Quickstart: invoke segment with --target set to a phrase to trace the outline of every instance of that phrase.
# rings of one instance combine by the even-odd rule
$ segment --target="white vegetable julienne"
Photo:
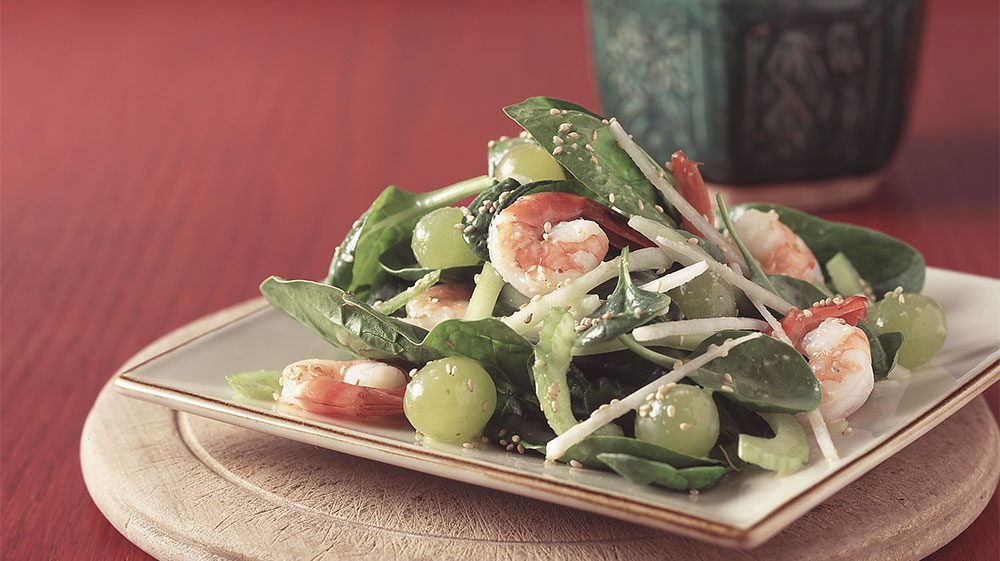
[[[599,429],[625,414],[639,407],[648,394],[656,392],[660,386],[676,382],[715,359],[726,356],[732,348],[762,336],[762,333],[753,333],[742,337],[728,340],[680,366],[618,401],[603,405],[591,414],[589,418],[575,425],[562,434],[548,442],[546,446],[546,461],[553,461],[562,457],[569,448],[585,439]]]
[[[786,333],[778,320],[770,312],[765,305],[756,298],[748,294],[748,298],[768,324],[772,329],[777,338],[789,345],[794,346],[794,344]]]
[[[651,324],[635,328],[632,332],[632,336],[639,342],[648,342],[667,337],[682,335],[690,335],[713,334],[723,330],[748,330],[761,331],[769,326],[766,322],[752,318],[732,317],[720,317],[716,318],[693,319],[673,321]]]
[[[527,304],[524,308],[501,320],[518,334],[526,333],[537,327],[547,313],[554,307],[567,307],[576,305],[578,301],[599,285],[617,276],[620,257],[602,263],[592,270],[566,283],[561,287]],[[635,271],[664,268],[673,263],[659,248],[648,248],[635,251],[629,254],[629,270]]]
[[[792,304],[734,271],[727,265],[714,261],[706,261],[709,268],[729,283],[745,292],[748,297],[755,297],[762,303],[784,314],[793,308]],[[688,265],[703,260],[699,252],[689,245],[668,239],[658,234],[662,226],[651,220],[638,216],[634,216],[628,222],[629,226],[653,241],[669,255]]]
[[[662,293],[678,287],[692,280],[707,270],[708,266],[706,262],[702,261],[688,266],[682,269],[659,278],[642,285],[639,288],[646,291]]]
[[[825,421],[818,407],[817,408],[812,411],[805,413],[805,415],[810,424],[813,433],[823,455],[830,463],[839,460],[839,455],[831,438]]]
[[[658,188],[668,202],[673,206],[689,221],[697,228],[704,237],[716,245],[729,257],[742,266],[746,265],[742,255],[732,243],[724,236],[700,213],[682,196],[673,187],[665,178],[660,176],[659,172],[644,151],[629,136],[617,120],[612,118],[609,127],[613,136],[620,147],[625,150],[642,173],[652,184]]]

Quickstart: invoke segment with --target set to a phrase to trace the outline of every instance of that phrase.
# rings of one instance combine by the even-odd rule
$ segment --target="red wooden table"
[[[2,7],[2,232],[2,387],[0,413],[3,559],[148,559],[104,520],[85,492],[78,463],[78,441],[84,416],[107,377],[128,357],[156,337],[199,316],[253,296],[258,282],[272,272],[288,277],[320,277],[335,244],[377,191],[389,183],[422,191],[483,172],[486,140],[514,129],[498,108],[531,95],[545,94],[597,105],[580,3],[366,2],[364,3],[202,2],[5,2]],[[954,2],[930,1],[911,126],[889,174],[888,186],[873,202],[827,215],[879,228],[917,245],[931,265],[997,277],[1000,248],[998,189],[998,8],[996,0]],[[975,524],[932,558],[994,560],[999,557],[997,497]],[[996,413],[998,389],[988,393]]]

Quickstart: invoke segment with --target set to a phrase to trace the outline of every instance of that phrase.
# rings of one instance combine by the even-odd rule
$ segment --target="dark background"
[[[422,191],[485,172],[485,142],[515,129],[499,108],[532,95],[552,95],[598,106],[581,5],[576,2],[400,2],[3,2],[1,15],[2,195],[0,202],[2,382],[0,402],[2,559],[148,559],[108,524],[87,496],[79,470],[78,441],[84,417],[102,385],[124,360],[158,336],[197,317],[256,295],[257,282],[272,273],[288,277],[321,277],[334,246],[377,191],[389,183]],[[996,0],[931,0],[910,125],[888,175],[888,186],[871,202],[823,215],[882,229],[919,247],[931,265],[1000,277],[998,6]],[[933,557],[937,560],[998,559],[998,505],[995,501],[968,531]],[[987,393],[996,414],[998,388]]]

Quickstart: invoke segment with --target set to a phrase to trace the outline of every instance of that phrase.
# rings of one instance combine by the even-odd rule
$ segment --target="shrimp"
[[[771,210],[766,213],[755,209],[747,209],[734,224],[734,228],[752,255],[759,262],[765,274],[778,274],[790,276],[810,283],[822,283],[824,278],[816,257],[800,237],[780,221],[776,211]]]
[[[611,244],[622,246],[630,244],[641,247],[649,247],[652,243],[622,224],[622,220],[609,209],[583,196],[558,192],[544,192],[523,196],[501,211],[490,224],[487,242],[491,264],[503,279],[524,295],[531,296],[550,293],[562,282],[575,278],[597,267],[603,260]]]
[[[870,344],[865,334],[860,328],[850,325],[841,318],[828,318],[804,336],[802,345],[811,369],[819,381],[822,394],[820,412],[828,423],[844,419],[863,405],[873,391],[874,383]]]
[[[309,412],[325,415],[362,417],[391,415],[402,413],[406,376],[400,369],[381,362],[368,360],[339,361],[320,359],[309,359],[296,362],[285,367],[280,380],[282,387],[280,401],[293,405]]]
[[[407,303],[405,307],[408,322],[430,330],[438,324],[448,319],[463,318],[467,311],[472,292],[468,286],[455,283],[440,283],[430,288]]]

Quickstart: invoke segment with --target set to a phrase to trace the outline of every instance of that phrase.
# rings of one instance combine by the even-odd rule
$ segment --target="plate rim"
[[[349,447],[367,448],[405,459],[409,463],[454,468],[457,476],[470,469],[485,479],[499,483],[492,488],[539,499],[527,491],[540,491],[560,499],[563,504],[727,546],[748,549],[765,542],[811,509],[866,473],[945,420],[1000,378],[1000,351],[993,352],[971,370],[973,374],[929,409],[856,458],[826,473],[819,479],[746,528],[716,521],[668,506],[655,506],[637,499],[614,494],[579,483],[548,478],[511,467],[485,463],[456,455],[407,445],[354,430],[249,408],[243,405],[161,385],[135,378],[132,374],[139,369],[212,334],[254,317],[272,308],[262,297],[258,305],[247,311],[196,333],[171,347],[121,370],[112,377],[113,386],[119,393],[170,407],[174,409],[253,429],[253,425],[264,425],[276,428],[286,437],[295,439],[293,435],[320,437],[340,444],[339,451],[355,455]],[[464,481],[483,487],[483,480],[442,475],[436,471],[431,475]],[[928,267],[937,271],[992,280],[978,275]],[[234,309],[249,304],[245,302],[225,309]],[[505,485],[516,482],[515,488]]]

